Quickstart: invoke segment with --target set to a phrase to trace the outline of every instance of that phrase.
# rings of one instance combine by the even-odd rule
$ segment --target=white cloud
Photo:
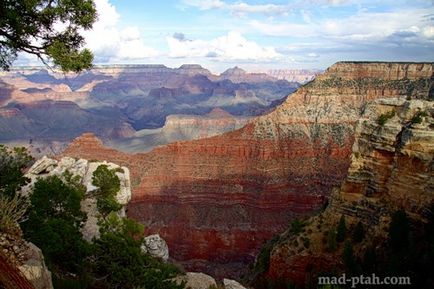
[[[111,4],[109,0],[94,0],[98,13],[98,20],[93,26],[92,30],[82,32],[86,40],[86,46],[94,52],[97,62],[121,61],[124,60],[149,58],[157,56],[158,52],[154,49],[145,45],[141,37],[139,28],[135,26],[131,26],[121,29],[118,25],[120,17],[115,6]]]
[[[276,60],[282,56],[272,47],[262,47],[255,42],[247,40],[243,35],[235,31],[230,31],[227,35],[219,37],[209,41],[201,40],[193,40],[179,39],[179,37],[167,37],[167,41],[169,48],[169,57],[176,58],[188,58],[207,57],[222,61],[236,60],[267,61]]]
[[[278,36],[278,37],[282,36],[303,37],[309,37],[316,36],[318,29],[315,24],[309,24],[287,23],[270,23],[262,22],[257,20],[249,21],[250,26],[265,35],[272,36]]]
[[[390,12],[371,12],[361,11],[354,15],[344,18],[331,18],[313,21],[308,24],[303,24],[283,22],[261,22],[257,20],[250,21],[250,26],[265,35],[275,36],[310,37],[315,37],[339,40],[368,41],[379,41],[384,40],[397,33],[410,32],[415,34],[423,38],[430,38],[433,33],[433,29],[425,19],[429,11],[422,9],[410,9]]]
[[[231,4],[218,0],[184,0],[183,2],[187,5],[198,8],[201,10],[224,9],[229,11],[236,15],[242,16],[249,13],[258,13],[270,15],[279,14],[286,14],[292,10],[291,6],[289,5],[265,4],[253,5],[243,2],[239,2]]]
[[[184,0],[184,3],[190,6],[196,7],[202,10],[207,10],[211,9],[222,8],[226,6],[227,4],[219,0]]]
[[[220,0],[182,0],[183,3],[189,6],[195,7],[201,10],[222,9],[227,10],[236,15],[243,16],[250,13],[254,13],[270,15],[288,15],[292,10],[297,9],[301,9],[307,6],[316,6],[320,5],[327,6],[337,6],[344,5],[355,1],[347,0],[301,0],[292,2],[285,5],[268,3],[270,4],[250,4],[243,2],[228,3],[224,1]]]

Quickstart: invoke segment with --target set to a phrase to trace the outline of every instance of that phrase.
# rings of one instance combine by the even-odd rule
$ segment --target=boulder
[[[208,289],[212,286],[218,287],[217,286],[217,284],[214,278],[210,276],[203,273],[191,272],[187,272],[185,275],[179,276],[175,278],[175,281],[179,284],[184,281],[186,282],[186,288],[197,289]]]
[[[143,251],[148,253],[152,256],[159,258],[161,258],[163,261],[167,261],[169,257],[169,250],[167,244],[164,239],[161,238],[158,234],[154,234],[149,236],[144,239],[144,244],[143,242],[142,249]]]
[[[57,161],[49,158],[45,156],[35,162],[31,168],[29,169],[28,174],[34,175],[38,175],[44,172],[48,173],[49,172],[57,165]]]
[[[227,289],[246,289],[245,287],[240,284],[240,283],[234,280],[228,279],[223,279],[224,288]]]
[[[51,272],[47,268],[45,264],[43,255],[41,250],[36,246],[32,243],[28,243],[27,249],[25,253],[26,257],[25,263],[18,268],[23,274],[33,285],[37,289],[51,289],[53,288],[51,276]]]

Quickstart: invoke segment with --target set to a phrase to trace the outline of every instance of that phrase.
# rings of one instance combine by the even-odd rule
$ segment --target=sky
[[[152,1],[132,0],[94,0],[99,16],[92,30],[83,32],[87,42],[86,46],[94,52],[96,64],[126,64],[147,63],[164,64],[170,67],[177,67],[185,63],[198,63],[216,73],[237,65],[249,71],[262,71],[270,69],[324,69],[338,61],[434,61],[434,0],[385,0],[381,1],[349,0],[299,0],[289,1],[277,0],[273,1],[223,0],[163,0]],[[30,56],[20,55],[20,63],[31,62]]]

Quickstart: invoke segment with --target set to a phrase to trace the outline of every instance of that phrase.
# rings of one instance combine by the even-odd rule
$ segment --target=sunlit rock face
[[[180,142],[157,148],[149,153],[131,155],[104,148],[99,141],[90,135],[78,138],[66,151],[66,155],[109,160],[130,166],[132,174],[133,196],[128,209],[128,215],[144,224],[149,233],[158,233],[167,241],[174,259],[179,260],[188,268],[208,272],[216,276],[232,277],[242,273],[247,264],[253,261],[261,245],[275,234],[283,231],[294,217],[312,213],[321,208],[333,187],[339,186],[346,176],[350,163],[350,155],[354,140],[355,124],[370,101],[381,98],[401,97],[406,98],[432,98],[432,87],[433,63],[355,63],[343,62],[334,65],[312,82],[302,87],[272,112],[255,119],[239,130],[210,138],[187,142]]]
[[[329,206],[325,212],[309,220],[305,231],[311,232],[302,237],[310,240],[309,249],[296,244],[295,239],[302,243],[297,236],[282,237],[272,251],[266,275],[268,279],[290,281],[300,286],[305,286],[311,272],[328,272],[342,267],[342,257],[336,252],[330,252],[325,249],[322,237],[324,231],[336,226],[341,215],[345,216],[348,227],[353,226],[360,221],[368,230],[364,246],[368,246],[371,241],[376,247],[385,242],[390,215],[398,209],[404,209],[414,219],[425,223],[430,215],[430,208],[434,201],[434,171],[433,167],[434,149],[434,102],[420,99],[408,100],[404,98],[376,99],[367,105],[362,116],[356,125],[355,136],[348,173],[341,186],[332,197]],[[325,228],[321,233],[320,227]]]

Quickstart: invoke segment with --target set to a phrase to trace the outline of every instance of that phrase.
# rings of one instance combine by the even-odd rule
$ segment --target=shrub
[[[336,236],[336,232],[334,229],[327,231],[326,240],[326,247],[329,252],[333,252],[336,251],[337,247]]]
[[[120,189],[120,181],[118,177],[116,175],[116,171],[115,169],[111,170],[106,166],[108,165],[101,165],[93,172],[92,183],[93,185],[98,186],[102,194],[107,195],[113,195],[117,193]]]
[[[119,218],[116,214],[111,213],[103,223],[100,230],[101,234],[100,238],[94,241],[93,247],[92,266],[93,274],[100,284],[102,288],[113,289],[121,288],[126,289],[142,288],[171,289],[179,289],[184,288],[184,284],[177,285],[172,279],[179,273],[175,266],[163,263],[147,254],[142,252],[141,247],[141,238],[135,238],[136,234],[144,228],[131,220]]]
[[[346,226],[345,217],[346,216],[342,215],[339,222],[337,229],[336,240],[338,242],[343,242],[345,239],[347,230]]]
[[[24,177],[22,171],[30,164],[33,159],[28,153],[25,148],[19,148],[19,147],[11,149],[3,145],[0,145],[0,195],[3,194],[13,198],[17,190],[28,182],[28,179]]]
[[[27,221],[23,223],[23,230],[26,239],[32,242],[39,247],[42,251],[49,267],[56,272],[70,272],[75,274],[80,273],[83,268],[85,259],[89,252],[89,247],[86,241],[83,240],[80,230],[87,216],[81,211],[80,203],[84,196],[84,191],[78,187],[76,183],[67,183],[57,176],[51,176],[45,179],[39,179],[35,184],[30,198],[31,202]],[[68,180],[68,174],[64,177]]]
[[[352,246],[351,242],[347,241],[346,240],[344,247],[342,258],[343,258],[343,262],[347,272],[351,273],[355,273],[356,269],[356,261],[354,255]]]
[[[352,238],[352,239],[355,243],[359,243],[364,239],[365,233],[364,229],[363,224],[359,221],[356,226],[353,233]]]
[[[390,244],[393,251],[399,251],[407,249],[409,245],[410,229],[410,223],[407,215],[404,210],[397,210],[392,216],[391,222],[389,228],[389,232]]]
[[[395,111],[393,110],[387,113],[383,114],[382,114],[378,117],[377,122],[380,126],[384,126],[386,122],[390,119],[395,116]]]
[[[99,212],[106,216],[111,212],[120,210],[123,207],[117,202],[116,197],[117,192],[120,190],[120,181],[116,174],[117,170],[115,169],[112,170],[107,167],[107,165],[101,165],[94,171],[92,179],[92,184],[99,187],[97,198],[97,205]]]
[[[28,201],[22,197],[16,195],[12,197],[9,197],[5,195],[0,195],[0,232],[15,235],[19,234],[20,230],[19,223],[24,220],[24,216],[29,206]]]
[[[411,123],[416,124],[420,124],[422,122],[422,118],[425,117],[429,116],[428,115],[426,111],[421,111],[414,115],[412,119],[411,118]]]
[[[291,223],[291,225],[290,232],[294,234],[298,234],[303,231],[302,230],[305,225],[305,224],[302,220],[296,219],[294,219]]]

